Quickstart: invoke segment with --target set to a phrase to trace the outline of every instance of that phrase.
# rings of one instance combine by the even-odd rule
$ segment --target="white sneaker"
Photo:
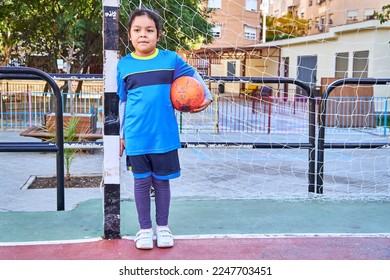
[[[156,228],[157,242],[157,247],[162,248],[166,248],[173,247],[174,243],[174,241],[173,236],[168,226],[159,226]]]
[[[141,229],[136,235],[134,240],[135,242],[136,248],[141,249],[152,249],[153,247],[153,230],[151,229]]]

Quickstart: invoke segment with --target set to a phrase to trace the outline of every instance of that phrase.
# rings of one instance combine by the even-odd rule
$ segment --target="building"
[[[252,45],[260,42],[261,37],[260,35],[261,31],[260,20],[261,15],[260,4],[261,0],[238,0],[234,1],[224,0],[209,0],[204,2],[207,8],[212,9],[212,19],[215,26],[212,31],[213,33],[214,40],[212,44],[207,45],[207,48],[218,48],[244,46]]]
[[[389,42],[390,34],[390,22],[381,25],[378,20],[370,20],[346,25],[342,25],[330,28],[328,32],[309,36],[263,44],[259,44],[259,47],[263,47],[268,44],[273,46],[277,45],[281,49],[282,65],[281,74],[288,73],[288,77],[295,78],[309,83],[317,87],[325,86],[327,79],[358,78],[390,78],[390,46]],[[378,86],[375,91],[375,96],[388,96],[388,87]]]
[[[331,27],[366,21],[374,19],[374,11],[380,12],[383,6],[390,4],[390,0],[318,0],[269,0],[270,2],[269,14],[276,17],[280,17],[288,13],[291,13],[300,18],[309,19],[309,26],[308,35],[328,32]]]
[[[362,0],[358,1],[348,0],[343,1],[329,0],[270,0],[268,14],[275,16],[281,16],[287,13],[293,13],[300,17],[308,17],[313,21],[308,36],[291,39],[268,42],[263,43],[260,37],[261,29],[260,24],[250,23],[256,28],[257,36],[254,41],[246,37],[245,29],[249,26],[248,15],[256,15],[260,23],[261,17],[261,1],[249,0],[234,1],[222,0],[209,0],[208,6],[216,5],[213,18],[218,24],[215,29],[215,42],[188,54],[189,61],[205,75],[218,76],[270,76],[295,78],[308,83],[313,87],[321,88],[323,78],[372,77],[390,77],[390,71],[386,65],[390,65],[389,40],[389,24],[380,24],[378,20],[371,19],[375,11],[380,11],[384,5],[390,4],[390,0]],[[294,86],[286,85],[274,90],[273,95],[284,96],[296,93]],[[248,87],[247,83],[240,84],[226,84],[227,92],[240,93]],[[378,95],[384,95],[383,88],[374,92]],[[258,8],[252,10],[247,8],[251,5]],[[324,24],[324,29],[319,28],[319,23]],[[250,41],[259,43],[250,44]]]
[[[204,2],[206,8],[212,9],[212,20],[215,26],[212,31],[214,39],[212,43],[207,45],[203,45],[200,49],[188,52],[186,57],[190,63],[198,69],[200,73],[207,75],[226,76],[266,76],[268,71],[277,72],[280,59],[280,51],[278,47],[254,48],[252,47],[262,41],[262,13],[261,8],[262,0],[209,0]],[[228,84],[225,89],[229,92],[239,92],[245,90],[246,84]],[[265,63],[265,60],[272,60],[273,63]],[[218,87],[214,83],[211,87]]]
[[[204,6],[213,10],[212,19],[215,25],[213,29],[214,42],[204,47],[210,48],[227,47],[243,47],[262,42],[262,36],[263,8],[268,8],[266,14],[275,17],[281,17],[287,14],[292,14],[296,17],[309,20],[308,35],[328,32],[331,27],[366,21],[374,18],[374,12],[380,12],[383,6],[390,4],[390,0],[282,0],[209,0],[204,2]]]

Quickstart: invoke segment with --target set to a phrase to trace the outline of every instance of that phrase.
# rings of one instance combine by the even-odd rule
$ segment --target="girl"
[[[157,44],[161,35],[160,17],[154,12],[146,9],[138,9],[131,15],[128,28],[130,41],[134,51],[124,57],[118,62],[117,77],[118,86],[120,123],[120,157],[126,150],[127,162],[131,167],[134,178],[134,194],[140,228],[135,238],[135,246],[139,249],[153,249],[153,232],[150,211],[151,204],[150,191],[152,185],[155,191],[156,219],[156,234],[158,247],[172,247],[174,243],[173,236],[168,226],[168,221],[170,202],[170,184],[169,180],[180,176],[180,166],[178,156],[178,150],[181,146],[175,113],[170,100],[170,88],[173,81],[180,76],[192,76],[201,82],[205,93],[205,100],[193,113],[202,111],[212,102],[212,96],[205,83],[196,71],[182,60],[175,52],[158,49]]]

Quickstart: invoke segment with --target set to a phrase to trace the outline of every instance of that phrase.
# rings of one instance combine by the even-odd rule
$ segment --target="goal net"
[[[380,22],[371,16],[371,10],[378,11],[387,3],[376,3],[378,7],[359,8],[356,14],[366,16],[360,21],[347,10],[329,10],[326,26],[321,18],[303,19],[300,14],[280,17],[272,16],[270,8],[265,15],[261,10],[261,1],[198,1],[182,0],[136,1],[120,0],[120,57],[132,51],[127,35],[128,20],[132,11],[140,7],[155,10],[160,14],[163,26],[163,35],[158,48],[175,50],[204,77],[213,95],[214,101],[206,110],[198,114],[176,113],[183,147],[180,151],[182,177],[171,181],[173,196],[199,198],[207,197],[215,199],[232,198],[250,198],[303,199],[318,197],[322,199],[390,199],[390,153],[387,145],[390,121],[387,116],[390,91],[389,83],[378,83],[376,79],[390,79],[389,24]],[[323,188],[318,193],[318,136],[321,125],[325,130],[324,164],[322,170]],[[354,77],[359,81],[355,84],[345,83],[331,90],[325,101],[322,94],[333,81]],[[333,17],[341,13],[347,18],[345,24],[335,25],[329,24]],[[259,77],[277,77],[278,82],[259,82]],[[301,81],[309,86],[310,92],[297,85],[294,81]],[[310,176],[314,176],[314,192],[310,191]],[[131,187],[133,181],[129,178],[124,181],[125,188]],[[320,121],[321,113],[325,115],[324,123]],[[358,82],[372,79],[371,83]]]

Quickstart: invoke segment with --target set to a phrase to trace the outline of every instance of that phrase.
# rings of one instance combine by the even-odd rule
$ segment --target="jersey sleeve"
[[[119,112],[120,130],[120,138],[124,139],[124,129],[125,115],[126,101],[121,101],[120,99],[119,104]]]
[[[175,54],[176,56],[175,68],[174,75],[174,80],[182,76],[190,76],[192,77],[196,71],[182,59],[179,55]]]
[[[121,72],[120,63],[118,63],[117,70],[117,93],[119,97],[119,110],[120,132],[120,138],[124,138],[124,132],[125,112],[127,98],[127,94],[125,90],[125,83]]]
[[[198,80],[201,84],[204,90],[205,99],[207,99],[212,100],[212,96],[207,86],[204,81],[196,70],[184,61],[180,56],[176,54],[176,66],[174,76],[174,80],[182,76],[189,76],[194,78]]]
[[[205,99],[213,100],[212,95],[209,89],[204,81],[197,71],[195,71],[192,77],[199,81],[201,84],[204,90],[204,93]]]
[[[117,93],[119,97],[120,101],[126,101],[127,99],[127,94],[125,90],[125,83],[121,72],[120,65],[118,62],[117,73]]]

